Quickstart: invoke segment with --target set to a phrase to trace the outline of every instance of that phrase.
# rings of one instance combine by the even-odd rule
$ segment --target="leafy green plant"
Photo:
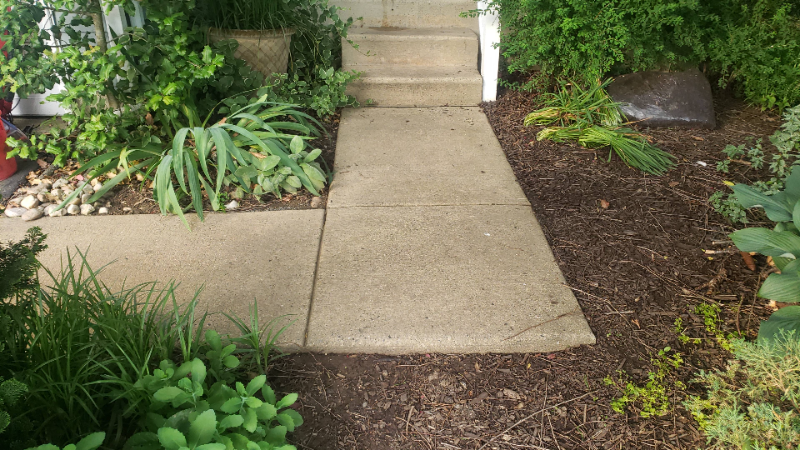
[[[683,362],[681,354],[676,351],[670,356],[671,347],[667,347],[659,351],[656,358],[650,360],[656,370],[648,372],[648,380],[643,386],[639,386],[630,381],[625,373],[620,371],[618,381],[606,376],[604,384],[616,387],[622,394],[611,402],[612,409],[618,413],[623,414],[627,408],[634,406],[638,408],[640,416],[646,418],[663,415],[668,412],[671,404],[669,397],[672,391],[685,389],[685,385],[679,381],[674,382],[674,389],[665,383],[673,371],[679,368]]]
[[[9,409],[16,406],[21,398],[28,392],[28,388],[25,384],[14,379],[6,380],[0,379],[0,433],[4,432],[11,422],[12,418]]]
[[[636,131],[622,126],[626,119],[616,103],[606,94],[605,88],[612,80],[607,80],[584,90],[578,84],[562,85],[557,93],[545,95],[545,107],[529,114],[524,121],[525,126],[559,124],[541,130],[537,135],[537,140],[551,140],[555,142],[577,141],[582,146],[588,148],[610,148],[608,161],[614,153],[627,165],[655,175],[661,175],[674,166],[674,157],[649,143],[646,138]]]
[[[765,180],[759,180],[752,184],[753,188],[767,195],[775,194],[784,187],[786,178],[794,165],[796,165],[800,156],[800,104],[783,112],[783,124],[769,139],[776,151],[770,155],[765,153],[761,139],[757,140],[754,146],[746,149],[744,144],[738,146],[728,145],[722,152],[727,156],[716,164],[717,170],[726,174],[730,173],[731,165],[742,165],[758,170],[766,167],[769,173],[769,178]],[[714,209],[733,223],[747,223],[747,216],[744,209],[736,199],[734,195],[718,191],[708,199]]]
[[[105,432],[97,432],[89,435],[82,439],[76,444],[69,444],[62,448],[51,444],[47,444],[41,445],[29,450],[95,450],[100,447],[105,439]]]
[[[736,184],[733,188],[736,199],[743,208],[762,208],[769,219],[777,223],[772,230],[765,228],[747,228],[734,232],[730,236],[734,243],[741,251],[754,252],[771,257],[779,272],[770,274],[759,289],[758,296],[778,302],[793,304],[800,303],[800,231],[800,170],[792,170],[786,179],[784,190],[770,195],[765,194],[748,185]],[[762,323],[759,333],[759,340],[771,340],[781,328],[792,329],[800,327],[800,306],[791,306],[775,313],[776,317]]]
[[[498,11],[501,26],[504,30],[500,45],[510,73],[539,73],[521,89],[529,89],[545,80],[574,80],[588,84],[597,79],[633,71],[654,70],[679,70],[705,63],[723,86],[733,83],[748,101],[768,107],[784,108],[800,101],[800,67],[797,63],[800,41],[800,10],[793,2],[770,0],[709,0],[705,1],[653,0],[612,0],[601,2],[589,2],[573,0],[494,0],[489,3],[490,10]]]
[[[708,437],[709,449],[764,449],[787,450],[797,448],[800,442],[800,373],[797,369],[800,365],[800,339],[795,331],[778,333],[773,340],[759,340],[754,343],[738,340],[731,341],[734,358],[725,371],[701,372],[695,381],[707,389],[705,396],[690,396],[685,404]]]
[[[271,193],[280,198],[282,191],[293,192],[303,187],[316,196],[329,179],[316,160],[322,154],[320,149],[310,149],[307,141],[319,135],[315,120],[306,114],[294,109],[292,105],[268,103],[263,95],[261,101],[250,104],[210,126],[200,120],[195,111],[188,107],[183,108],[190,124],[177,131],[170,147],[162,151],[160,139],[153,137],[138,148],[124,148],[106,153],[91,160],[74,172],[73,176],[81,174],[89,181],[107,173],[120,171],[88,200],[95,201],[122,181],[138,172],[154,178],[153,194],[163,214],[170,212],[178,215],[188,225],[183,214],[186,209],[192,209],[203,220],[203,198],[207,197],[213,210],[219,210],[223,207],[219,197],[223,186],[233,185],[245,192],[258,196]],[[77,190],[68,198],[59,207],[64,206],[81,191]]]
[[[207,372],[205,364],[198,358],[178,366],[168,360],[163,361],[153,374],[144,377],[138,385],[152,395],[150,409],[143,424],[146,431],[135,434],[126,442],[126,450],[177,450],[185,448],[193,450],[223,450],[229,448],[249,448],[290,450],[296,447],[286,444],[286,433],[292,431],[303,423],[301,416],[289,407],[297,401],[297,394],[290,394],[278,400],[274,392],[266,383],[266,375],[257,376],[246,385],[236,381],[235,388],[220,380],[210,386],[206,383]]]

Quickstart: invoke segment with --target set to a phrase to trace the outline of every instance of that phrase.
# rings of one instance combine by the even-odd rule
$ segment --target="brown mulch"
[[[710,194],[725,187],[714,166],[726,144],[742,144],[746,136],[768,137],[780,123],[779,118],[725,97],[717,100],[718,128],[714,130],[643,129],[660,147],[678,156],[678,167],[663,177],[651,177],[626,167],[616,157],[606,163],[607,153],[535,140],[537,129],[522,127],[523,116],[537,107],[535,96],[508,91],[496,102],[483,107],[550,243],[568,284],[572,287],[597,338],[597,344],[550,354],[430,355],[401,356],[296,354],[277,360],[270,374],[280,391],[300,393],[299,410],[307,422],[291,436],[299,449],[693,449],[705,447],[705,438],[681,403],[687,395],[702,392],[690,381],[699,369],[723,368],[729,356],[707,331],[694,306],[705,303],[720,307],[719,329],[752,337],[768,312],[755,293],[768,268],[758,257],[756,272],[747,270],[739,253],[731,250],[727,235],[733,228],[706,203]],[[604,382],[607,377],[617,379],[621,370],[639,385],[645,383],[656,353],[668,346],[682,354],[684,362],[665,382],[673,404],[666,415],[643,419],[636,404],[620,415],[609,407],[620,391]],[[674,323],[681,317],[688,336],[703,339],[699,344],[679,342]],[[677,380],[687,384],[686,391],[676,387]]]

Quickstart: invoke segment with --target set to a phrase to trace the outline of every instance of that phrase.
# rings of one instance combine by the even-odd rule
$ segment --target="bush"
[[[254,308],[249,323],[230,317],[243,336],[221,339],[216,332],[204,329],[207,314],[197,311],[197,296],[182,308],[178,306],[174,282],[163,287],[148,283],[113,292],[99,280],[98,275],[86,262],[84,253],[75,258],[69,255],[59,274],[48,273],[51,285],[41,290],[32,268],[40,267],[30,256],[41,250],[43,237],[33,229],[24,241],[4,247],[0,267],[22,267],[20,279],[25,282],[15,284],[11,297],[0,299],[0,317],[8,327],[0,330],[15,345],[15,353],[6,348],[0,361],[0,373],[17,379],[0,384],[0,426],[9,421],[7,432],[0,433],[0,449],[20,450],[45,442],[64,445],[101,430],[107,432],[106,448],[121,449],[131,435],[147,430],[150,413],[167,413],[163,405],[153,401],[154,392],[147,389],[158,365],[165,369],[207,360],[213,382],[227,385],[253,371],[265,373],[274,341],[282,330],[272,333],[273,321],[261,326],[258,321],[258,311]],[[14,310],[18,298],[33,299],[25,307],[25,315]],[[284,417],[277,415],[261,419],[265,425],[277,421],[287,427]],[[184,387],[187,372],[172,379],[177,387]],[[24,383],[29,389],[23,401],[19,401],[20,387],[17,383]],[[295,401],[271,402],[278,410]],[[296,413],[288,413],[294,425],[302,423]],[[3,415],[8,405],[13,406],[12,414]],[[43,450],[58,448],[44,445]],[[272,392],[264,384],[263,392]],[[192,407],[203,408],[200,402]]]
[[[644,0],[612,0],[601,2],[588,2],[580,0],[494,0],[490,5],[498,10],[504,33],[500,48],[507,59],[509,72],[527,72],[537,67],[543,76],[574,80],[586,83],[625,72],[648,70],[680,70],[706,62],[720,77],[720,84],[724,86],[732,80],[747,100],[768,107],[785,108],[800,101],[800,66],[796,63],[800,49],[800,8],[785,0],[714,0],[710,1]]]
[[[685,405],[708,436],[709,449],[734,449],[749,450],[754,449],[787,450],[799,448],[800,443],[800,340],[795,332],[783,333],[774,340],[751,343],[740,340],[732,341],[733,353],[736,359],[730,363],[727,371],[701,372],[696,381],[707,389],[706,397],[690,396]]]

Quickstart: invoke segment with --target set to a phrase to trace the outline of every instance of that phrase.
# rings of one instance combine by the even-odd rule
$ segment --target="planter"
[[[15,158],[7,158],[7,153],[6,138],[7,134],[5,128],[0,120],[0,180],[4,180],[12,176],[17,170],[17,166]]]
[[[230,39],[236,40],[239,44],[234,53],[236,57],[245,61],[254,69],[268,77],[274,73],[286,73],[288,65],[289,49],[294,30],[289,29],[277,30],[235,30],[210,28],[208,35],[209,41],[214,43]]]

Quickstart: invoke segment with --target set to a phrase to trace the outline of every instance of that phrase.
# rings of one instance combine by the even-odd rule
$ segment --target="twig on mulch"
[[[529,415],[518,421],[500,433],[496,435],[477,450],[482,450],[497,439],[508,432],[531,418],[537,415],[549,410],[554,409],[565,404],[570,403],[595,393],[598,391],[592,391],[573,398],[556,404],[548,407],[543,408]]]

